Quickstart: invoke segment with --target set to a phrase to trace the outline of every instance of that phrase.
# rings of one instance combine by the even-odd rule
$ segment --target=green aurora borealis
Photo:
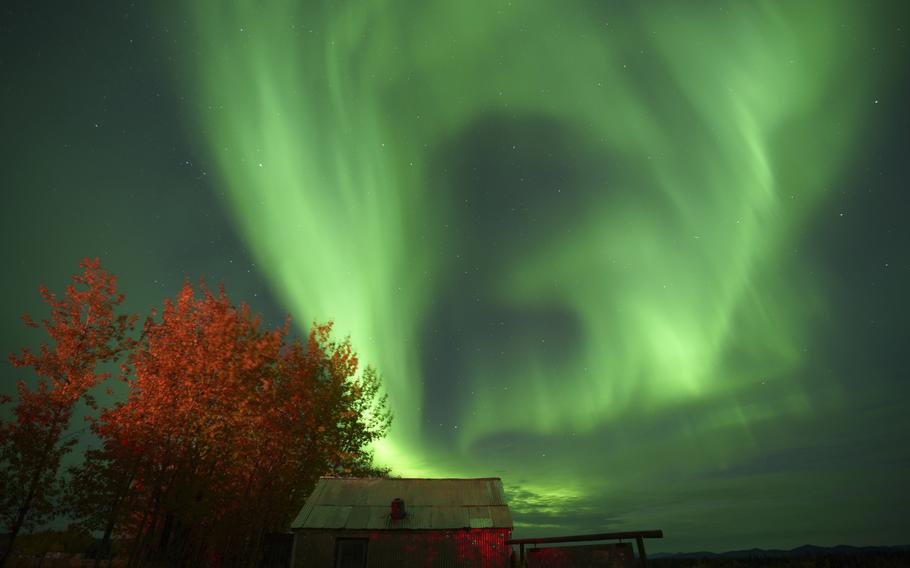
[[[136,302],[156,303],[186,276],[221,277],[236,299],[258,286],[248,274],[211,260],[202,233],[220,222],[235,232],[235,246],[267,283],[267,295],[299,323],[329,320],[383,376],[395,418],[391,435],[376,448],[378,459],[403,476],[502,476],[522,536],[662,527],[668,537],[654,550],[906,542],[910,457],[905,445],[909,422],[899,403],[907,391],[899,345],[906,344],[907,229],[895,222],[907,196],[891,205],[843,195],[906,186],[872,151],[906,141],[879,108],[901,109],[895,69],[906,65],[896,47],[906,50],[906,9],[853,2],[533,2],[477,0],[411,2],[378,0],[367,2],[196,2],[193,9],[145,14],[146,60],[174,102],[155,119],[144,102],[122,114],[147,113],[149,139],[182,138],[202,174],[157,181],[206,188],[205,198],[175,192],[159,202],[166,220],[138,223],[149,244],[139,252],[116,249],[102,259],[125,283],[167,280],[167,289],[134,284]],[[70,272],[80,256],[104,253],[75,242],[72,254],[22,272],[16,291],[25,298],[39,282]],[[865,202],[895,215],[851,228],[862,249],[836,248],[854,239],[834,237]],[[863,255],[886,273],[859,281],[835,259],[843,252]],[[116,160],[119,173],[107,188],[154,185],[128,173],[138,154]],[[855,303],[876,307],[877,328],[856,330]],[[3,184],[44,188],[27,170],[14,168]],[[21,344],[5,307],[3,348]],[[167,261],[153,241],[175,223]],[[140,207],[117,199],[105,215],[119,227],[118,212]],[[78,162],[104,164],[111,140],[93,141],[101,153]],[[6,159],[39,151],[40,142],[28,142]],[[12,210],[34,208],[33,197],[19,197]],[[181,208],[225,221],[196,221]],[[7,90],[6,114],[21,95]]]

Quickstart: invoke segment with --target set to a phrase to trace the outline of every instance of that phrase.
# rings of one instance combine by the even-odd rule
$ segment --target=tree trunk
[[[32,477],[27,495],[25,501],[19,508],[18,514],[15,522],[12,528],[8,544],[0,559],[0,568],[4,568],[12,552],[14,543],[23,525],[27,515],[30,509],[44,470],[46,466],[47,459],[53,449],[58,437],[54,435],[54,431],[57,429],[62,409],[58,408],[51,423],[48,433],[48,439],[35,472]]]
[[[112,553],[110,541],[114,523],[114,515],[112,514],[109,519],[105,529],[101,544],[95,556],[95,560],[93,566],[95,568],[100,568],[102,552],[106,552],[107,556],[109,560],[108,564],[110,567]]]
[[[108,567],[112,562],[111,536],[116,520],[120,505],[125,498],[129,491],[138,468],[139,459],[137,459],[127,481],[124,485],[124,489],[116,496],[109,515],[102,540],[101,550],[107,550],[108,560]],[[96,554],[94,568],[100,568],[100,554]]]
[[[145,542],[147,532],[146,527],[147,523],[151,520],[153,521],[153,516],[150,514],[148,508],[144,512],[138,528],[136,532],[127,563],[127,568],[132,568],[138,559]]]

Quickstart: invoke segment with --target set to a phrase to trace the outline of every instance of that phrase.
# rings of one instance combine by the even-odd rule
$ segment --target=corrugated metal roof
[[[309,516],[313,523],[326,528],[345,528],[347,524],[352,508],[351,506],[326,506],[316,505],[312,510]]]
[[[512,528],[512,520],[499,478],[462,479],[341,478],[322,477],[317,483],[311,495],[293,523],[292,529],[442,529],[468,528]],[[396,498],[404,499],[407,515],[404,519],[394,520],[390,517],[391,501]]]

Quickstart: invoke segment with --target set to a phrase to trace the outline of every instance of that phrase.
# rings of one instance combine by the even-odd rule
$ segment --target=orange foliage
[[[74,502],[81,503],[80,516],[134,540],[136,555],[166,556],[174,563],[216,564],[229,553],[232,559],[253,559],[265,532],[286,530],[320,474],[336,470],[354,469],[369,464],[368,444],[385,433],[390,421],[375,372],[367,368],[357,379],[358,362],[350,343],[331,340],[331,324],[314,326],[305,343],[288,341],[288,324],[268,331],[246,305],[233,306],[222,287],[216,294],[202,286],[198,295],[187,282],[177,296],[145,321],[141,338],[131,350],[122,378],[129,384],[128,400],[103,411],[91,427],[103,445],[87,455],[86,465],[74,474]]]
[[[42,285],[40,293],[52,314],[38,323],[25,314],[25,325],[43,330],[50,339],[35,352],[25,349],[9,358],[14,366],[32,368],[39,379],[33,389],[20,380],[13,419],[0,426],[0,518],[14,537],[22,527],[38,525],[53,515],[60,461],[77,440],[66,433],[75,404],[81,399],[97,409],[89,391],[109,375],[97,372],[98,365],[127,354],[118,378],[128,385],[128,397],[87,420],[99,444],[86,451],[83,465],[71,469],[61,510],[87,530],[103,530],[105,543],[116,533],[131,543],[131,563],[151,557],[182,565],[253,565],[265,533],[286,531],[320,474],[372,472],[369,444],[386,433],[391,420],[376,372],[368,368],[358,374],[358,360],[349,342],[331,339],[332,324],[315,325],[304,342],[288,339],[290,320],[276,329],[266,329],[246,305],[234,306],[222,287],[215,293],[201,285],[198,294],[187,281],[179,293],[146,319],[138,340],[127,336],[137,318],[115,313],[123,300],[114,277],[102,269],[98,260],[86,260],[61,298]]]
[[[24,381],[17,381],[18,402],[13,411],[14,420],[4,423],[0,429],[0,518],[14,540],[22,527],[40,524],[53,513],[52,498],[61,457],[70,450],[76,440],[64,438],[76,402],[81,399],[94,404],[87,391],[108,375],[97,372],[97,364],[112,360],[132,343],[126,334],[136,318],[115,314],[124,297],[117,290],[115,277],[101,268],[99,259],[84,259],[80,265],[84,272],[73,277],[61,298],[42,285],[39,290],[44,301],[50,308],[50,318],[36,323],[27,313],[22,318],[29,327],[43,329],[50,341],[41,344],[37,353],[24,348],[19,355],[10,355],[9,359],[15,367],[31,367],[37,376],[37,386],[31,389]]]

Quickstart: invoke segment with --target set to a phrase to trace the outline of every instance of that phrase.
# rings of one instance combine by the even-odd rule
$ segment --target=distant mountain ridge
[[[672,558],[730,558],[737,559],[760,558],[794,558],[812,556],[851,555],[861,555],[905,553],[910,552],[910,545],[884,546],[865,546],[859,547],[847,545],[838,545],[831,547],[823,547],[812,545],[804,545],[788,550],[770,549],[766,550],[758,548],[730,551],[719,553],[704,551],[677,553],[655,553],[647,555],[649,559]]]

